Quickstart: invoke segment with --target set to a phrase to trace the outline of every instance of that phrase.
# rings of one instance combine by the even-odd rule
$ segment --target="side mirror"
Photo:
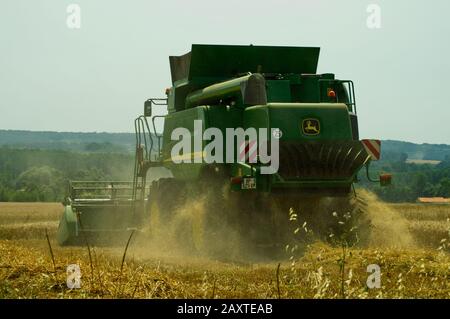
[[[152,113],[152,100],[148,99],[150,100],[145,101],[144,106],[144,116],[147,117],[151,117]]]
[[[390,174],[380,174],[379,178],[380,184],[382,187],[391,185],[392,181],[392,175]]]

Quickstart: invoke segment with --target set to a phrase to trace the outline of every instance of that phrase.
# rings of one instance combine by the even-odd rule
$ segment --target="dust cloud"
[[[249,250],[248,244],[242,237],[239,230],[226,222],[224,216],[219,216],[221,220],[211,222],[210,217],[218,212],[211,211],[211,205],[207,202],[211,199],[206,195],[198,198],[185,200],[182,205],[173,210],[169,219],[164,222],[162,212],[155,210],[137,234],[131,250],[135,256],[146,259],[151,258],[181,260],[204,259],[228,262],[240,262],[261,259],[259,252]],[[408,223],[398,212],[382,201],[374,194],[365,190],[358,190],[358,197],[362,197],[364,204],[364,210],[371,223],[368,246],[380,248],[417,248],[416,242],[408,228]]]
[[[140,231],[138,232],[133,244],[133,254],[140,258],[156,258],[167,260],[175,260],[182,259],[185,261],[193,257],[198,260],[207,259],[212,259],[225,262],[238,260],[243,246],[242,242],[236,230],[229,226],[225,221],[211,220],[214,212],[208,211],[212,215],[207,214],[209,205],[209,199],[207,195],[194,199],[187,199],[181,205],[170,212],[162,212],[154,208]]]
[[[415,248],[417,245],[413,237],[408,228],[407,220],[402,217],[399,213],[378,198],[374,193],[364,190],[358,191],[358,195],[362,197],[367,205],[365,209],[371,222],[372,226],[369,242],[369,246],[375,247],[398,248]]]

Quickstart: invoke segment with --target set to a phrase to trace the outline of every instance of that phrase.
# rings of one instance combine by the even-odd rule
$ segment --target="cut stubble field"
[[[307,245],[300,255],[288,250],[285,258],[269,261],[222,261],[191,255],[174,250],[162,250],[158,244],[143,245],[138,236],[131,243],[123,260],[126,242],[120,247],[59,247],[54,239],[62,208],[60,203],[0,203],[0,298],[450,298],[450,262],[448,246],[450,225],[450,205],[389,204],[377,203],[373,206],[381,212],[375,220],[378,227],[374,240],[368,247],[342,249],[317,241]],[[69,289],[67,285],[67,265],[79,264],[81,272],[81,288]],[[381,273],[381,288],[368,288],[367,281],[369,276],[368,265],[379,265]],[[46,229],[50,239],[50,246],[46,238]],[[395,235],[400,237],[386,239]]]

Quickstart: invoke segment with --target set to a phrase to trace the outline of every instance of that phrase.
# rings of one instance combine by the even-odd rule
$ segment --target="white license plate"
[[[256,189],[256,178],[243,178],[241,186],[242,189]]]

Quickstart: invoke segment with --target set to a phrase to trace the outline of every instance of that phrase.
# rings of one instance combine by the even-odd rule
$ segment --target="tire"
[[[342,198],[336,198],[331,200],[331,205],[326,205],[326,214],[324,218],[327,218],[329,221],[326,240],[330,243],[334,245],[359,246],[364,246],[368,244],[372,228],[372,225],[367,210],[367,205],[365,199],[361,196],[355,197],[354,193]]]
[[[171,178],[164,178],[153,182],[149,194],[147,206],[148,208],[147,222],[150,228],[151,236],[155,239],[163,239],[172,236],[170,228],[172,222],[175,214],[179,207],[183,205],[184,200],[183,191],[183,184]]]
[[[229,202],[229,192],[228,181],[225,166],[208,167],[204,169],[198,181],[194,182],[188,188],[187,195],[192,201],[196,201],[197,210],[193,209],[189,217],[190,242],[196,253],[201,255],[214,257],[221,259],[226,256],[231,256],[235,254],[237,249],[235,233],[229,222],[234,209]]]
[[[362,246],[367,245],[372,227],[366,211],[365,199],[360,196],[355,198],[354,194],[349,194],[341,197],[304,196],[280,195],[273,198],[278,211],[285,212],[290,212],[290,216],[283,216],[284,213],[278,214],[282,220],[278,222],[279,228],[278,232],[282,234],[277,237],[288,243],[303,246],[312,242],[318,239],[333,245]],[[283,219],[289,222],[283,222]]]

